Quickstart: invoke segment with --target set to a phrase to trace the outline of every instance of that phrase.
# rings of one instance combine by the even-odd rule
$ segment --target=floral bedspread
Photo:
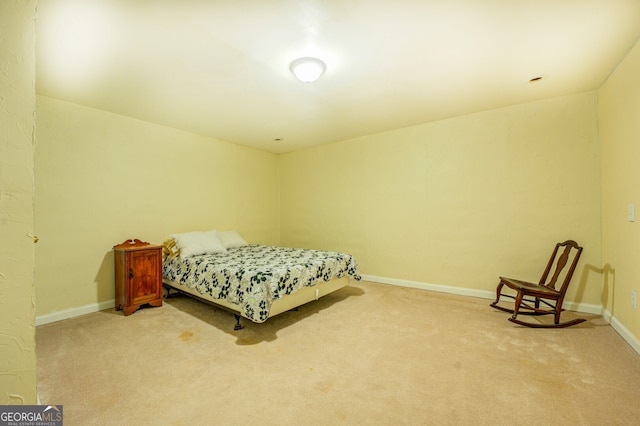
[[[250,245],[231,249],[224,253],[194,256],[185,258],[176,257],[166,259],[163,263],[163,279],[194,289],[201,294],[206,294],[213,299],[223,299],[230,303],[240,306],[246,317],[255,322],[261,323],[267,320],[272,302],[297,291],[304,286],[314,286],[319,280],[329,281],[334,278],[341,278],[345,275],[357,280],[361,280],[355,259],[351,255],[344,253],[259,245]]]

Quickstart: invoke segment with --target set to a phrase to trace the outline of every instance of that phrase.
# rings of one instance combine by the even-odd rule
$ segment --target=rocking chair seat
[[[566,292],[583,249],[573,239],[556,244],[548,263],[538,284],[512,278],[501,277],[496,292],[496,299],[490,306],[496,309],[511,313],[510,321],[525,326],[539,328],[560,328],[575,325],[585,321],[581,318],[560,323],[560,315],[563,310],[562,306]],[[518,314],[529,315],[554,315],[554,324],[532,323],[524,321],[517,318]],[[500,305],[501,297],[509,298],[515,301],[513,308]],[[569,257],[573,258],[568,269],[558,290],[556,284],[564,271],[565,266],[569,263]],[[516,295],[508,294],[502,292],[504,286],[514,291]],[[553,267],[554,269],[553,275],[549,276]],[[559,248],[563,248],[561,253]]]
[[[539,293],[542,297],[546,296],[551,297],[556,297],[560,295],[560,292],[552,288],[547,287],[543,285],[538,284],[511,278],[500,277],[500,280],[508,287],[512,289],[518,291],[520,288],[527,292],[527,294],[533,295],[533,293]]]

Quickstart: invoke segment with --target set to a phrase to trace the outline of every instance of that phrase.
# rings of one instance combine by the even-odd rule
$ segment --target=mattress
[[[231,248],[224,253],[207,254],[183,258],[179,256],[165,259],[163,266],[163,282],[179,290],[235,310],[244,317],[254,322],[260,323],[291,305],[288,309],[298,306],[295,295],[300,292],[298,299],[303,303],[335,290],[347,284],[349,279],[361,280],[355,259],[350,254],[337,252],[261,245],[248,245],[243,247]]]

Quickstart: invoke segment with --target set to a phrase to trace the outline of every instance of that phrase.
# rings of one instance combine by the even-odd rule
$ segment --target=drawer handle
[[[129,277],[130,279],[133,278],[134,274],[133,270],[134,269],[130,268],[129,273]]]

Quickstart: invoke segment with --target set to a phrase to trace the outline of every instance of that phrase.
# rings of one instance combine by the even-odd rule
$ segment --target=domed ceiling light
[[[314,82],[319,79],[326,69],[326,65],[319,59],[311,57],[303,57],[295,60],[291,63],[290,68],[292,72],[298,80],[307,83]]]

